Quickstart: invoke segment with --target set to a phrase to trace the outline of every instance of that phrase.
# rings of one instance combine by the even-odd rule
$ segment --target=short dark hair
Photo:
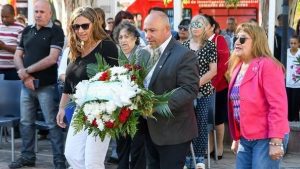
[[[185,19],[181,20],[182,21],[178,24],[181,25],[188,26],[191,22],[191,20],[189,19]]]
[[[14,16],[15,16],[15,11],[13,6],[9,4],[6,4],[2,6],[2,10],[4,10],[4,9],[9,11],[10,14]]]
[[[113,37],[115,41],[115,42],[119,43],[118,38],[121,30],[124,29],[138,39],[136,41],[135,44],[137,45],[141,44],[140,43],[139,39],[140,35],[136,27],[129,22],[127,21],[125,21],[123,22],[116,27],[113,32]]]
[[[130,12],[126,11],[119,11],[116,15],[114,21],[114,27],[116,27],[120,24],[123,19],[132,19],[133,21],[134,17]]]

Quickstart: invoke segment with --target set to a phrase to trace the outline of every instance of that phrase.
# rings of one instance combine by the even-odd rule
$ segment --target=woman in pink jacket
[[[231,80],[229,86],[229,110],[228,114],[229,126],[233,140],[231,149],[237,155],[236,160],[236,169],[264,169],[268,168],[277,169],[284,153],[283,147],[287,144],[289,130],[289,126],[287,116],[287,99],[284,80],[284,67],[272,55],[268,46],[266,34],[263,29],[258,26],[248,23],[240,24],[236,31],[237,34],[234,40],[235,47],[229,63],[230,67]]]

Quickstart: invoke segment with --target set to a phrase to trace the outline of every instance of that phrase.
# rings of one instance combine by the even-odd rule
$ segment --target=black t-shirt
[[[89,79],[87,73],[87,65],[91,63],[97,63],[97,61],[95,55],[97,53],[101,54],[102,56],[105,60],[110,66],[118,65],[118,59],[117,61],[118,55],[118,50],[115,44],[110,40],[103,40],[103,41],[99,43],[95,49],[86,56],[82,58],[83,57],[77,57],[77,58],[74,62],[70,62],[67,68],[64,89],[64,93],[70,94],[74,94],[75,92],[75,88],[76,86],[80,81]]]
[[[51,22],[45,27],[42,27],[37,31],[36,26],[32,25],[26,27],[23,31],[20,43],[18,49],[24,51],[24,68],[28,67],[33,64],[38,62],[46,57],[50,54],[50,48],[56,48],[61,50],[64,44],[64,34],[62,29]],[[57,65],[56,63],[51,66],[41,71],[30,74],[37,79],[39,79],[39,86],[45,86],[57,83]]]

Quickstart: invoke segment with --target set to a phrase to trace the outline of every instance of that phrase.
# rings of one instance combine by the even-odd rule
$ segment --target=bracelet
[[[283,143],[281,143],[269,142],[269,145],[276,146],[283,146]]]

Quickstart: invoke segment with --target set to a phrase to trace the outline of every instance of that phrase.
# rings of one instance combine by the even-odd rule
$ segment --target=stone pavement
[[[38,148],[39,146],[39,151],[37,155],[36,167],[32,168],[25,168],[28,169],[53,169],[54,167],[52,163],[51,146],[49,141],[47,140],[40,140],[39,143]],[[229,147],[227,145],[225,148],[224,156],[223,154],[223,159],[218,161],[211,160],[211,168],[214,169],[234,169],[234,155],[229,151]],[[11,160],[10,141],[6,142],[5,143],[4,139],[0,145],[0,169],[8,169],[7,165],[9,164]],[[281,169],[300,169],[300,151],[299,149],[298,153],[289,153],[284,157]],[[21,139],[16,139],[16,159],[20,153]],[[106,169],[116,169],[117,165],[116,164],[106,163]],[[110,151],[109,149],[108,155],[110,155]]]

